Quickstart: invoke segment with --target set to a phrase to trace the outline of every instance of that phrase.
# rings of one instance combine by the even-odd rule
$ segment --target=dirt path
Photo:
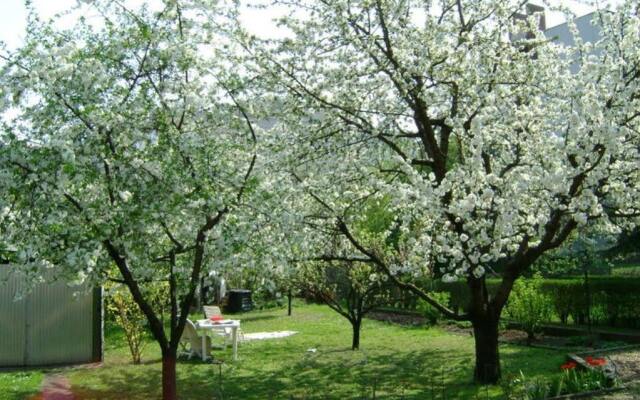
[[[42,385],[41,400],[75,400],[75,397],[71,391],[69,381],[63,375],[59,375],[47,375],[44,379]]]

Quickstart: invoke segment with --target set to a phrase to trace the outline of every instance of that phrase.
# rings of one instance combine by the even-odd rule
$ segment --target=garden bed
[[[500,342],[518,345],[523,345],[554,350],[590,353],[620,349],[637,348],[637,345],[631,345],[621,341],[603,340],[596,335],[592,336],[559,336],[547,334],[538,334],[535,339],[529,343],[525,332],[513,329],[508,329],[500,332]]]
[[[519,345],[561,351],[584,352],[603,351],[610,349],[625,348],[637,348],[637,345],[629,345],[625,342],[615,341],[601,340],[595,337],[583,336],[558,336],[544,333],[537,335],[535,339],[529,343],[525,332],[517,329],[505,329],[500,331],[499,341],[506,344]],[[473,336],[473,329],[459,324],[448,324],[443,326],[446,331],[457,335],[466,336]]]
[[[424,325],[428,323],[427,319],[423,316],[419,314],[413,313],[400,313],[396,311],[385,311],[381,310],[379,311],[371,312],[366,316],[371,319],[393,323],[406,326],[415,326]]]
[[[607,363],[614,372],[616,378],[617,386],[599,390],[554,397],[548,400],[572,399],[585,398],[593,398],[624,391],[639,381],[640,381],[640,349],[636,346],[625,346],[616,348],[606,349],[601,351],[585,352],[577,354],[571,354],[568,356],[570,360],[589,369],[598,369],[592,363],[588,361],[589,358],[600,357],[607,360]]]
[[[592,327],[592,334],[598,336],[601,340],[640,344],[640,331],[636,330],[620,329],[612,328]],[[551,324],[553,325],[545,325],[542,327],[543,331],[547,334],[558,336],[574,336],[587,335],[588,331],[586,327],[573,327]]]

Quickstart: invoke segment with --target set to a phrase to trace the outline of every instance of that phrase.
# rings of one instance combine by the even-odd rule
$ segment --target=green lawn
[[[222,388],[220,386],[216,367],[196,361],[181,362],[178,369],[180,394],[183,399],[322,399],[371,398],[375,389],[376,398],[430,399],[433,391],[434,398],[441,398],[444,390],[447,399],[481,397],[501,398],[499,387],[481,388],[470,383],[473,363],[473,338],[448,334],[437,328],[405,327],[369,320],[364,323],[361,351],[350,351],[350,324],[327,308],[319,305],[306,305],[295,308],[293,317],[287,317],[282,309],[240,315],[244,332],[294,330],[300,333],[288,338],[243,343],[240,348],[240,361],[230,362],[230,350],[216,353],[226,361],[223,367]],[[77,369],[67,374],[75,391],[84,399],[143,399],[158,398],[160,393],[160,373],[159,352],[154,344],[149,344],[144,359],[144,365],[134,366],[129,363],[127,350],[117,334],[107,336],[106,365],[96,369]],[[515,373],[521,369],[531,376],[547,375],[556,371],[564,358],[564,354],[518,347],[504,346],[502,351],[505,374]],[[311,348],[318,349],[315,353],[307,352]]]
[[[225,360],[222,372],[222,386],[219,382],[217,367],[196,360],[179,362],[178,371],[180,397],[187,399],[371,399],[374,392],[377,399],[447,399],[502,398],[500,387],[478,387],[471,383],[473,364],[473,338],[449,334],[439,328],[405,327],[367,319],[363,326],[361,351],[350,351],[351,332],[349,323],[325,306],[300,304],[288,318],[284,309],[239,314],[244,332],[295,330],[299,334],[286,338],[242,343],[239,350],[240,360],[231,363],[231,350],[215,352],[217,356]],[[128,352],[120,331],[109,329],[106,336],[105,364],[101,367],[67,369],[61,370],[69,379],[79,399],[153,399],[160,397],[160,355],[156,345],[150,342],[143,357],[143,365],[134,366],[130,363]],[[555,374],[564,360],[564,353],[504,345],[501,349],[504,375],[515,374],[520,370],[533,377]],[[27,379],[16,373],[0,375],[0,399],[22,399],[39,384],[40,376],[34,373]],[[2,389],[16,387],[10,395]],[[307,352],[311,348],[318,349],[315,353]]]
[[[8,372],[0,372],[0,400],[9,400],[26,399],[38,393],[43,376],[42,372],[34,370],[28,370],[30,371]]]

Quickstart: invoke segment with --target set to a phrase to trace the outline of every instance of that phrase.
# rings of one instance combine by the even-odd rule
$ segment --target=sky
[[[18,47],[22,43],[26,22],[26,11],[24,5],[24,0],[0,0],[0,41],[4,42],[11,49]],[[249,31],[260,37],[270,37],[277,36],[277,28],[271,19],[279,14],[276,10],[271,12],[246,8],[242,15],[242,20]],[[32,0],[35,7],[42,19],[49,18],[60,12],[64,12],[76,4],[76,0]],[[552,4],[556,5],[560,4],[569,7],[578,17],[593,11],[597,8],[589,4],[594,2],[587,0],[547,0]],[[562,14],[546,12],[547,28],[564,22]],[[599,0],[600,4],[608,3],[614,5],[622,0]],[[138,0],[126,0],[126,4],[141,2]],[[541,0],[531,2],[540,5]],[[244,3],[251,3],[251,0],[245,0]]]

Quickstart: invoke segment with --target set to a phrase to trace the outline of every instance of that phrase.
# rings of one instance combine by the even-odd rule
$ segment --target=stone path
[[[76,398],[73,394],[70,389],[71,386],[68,380],[62,375],[47,375],[44,379],[42,385],[42,389],[41,400],[73,400]]]
[[[272,339],[287,337],[293,335],[297,333],[296,331],[277,331],[273,332],[267,332],[247,333],[242,336],[242,340],[245,341],[257,340]]]

